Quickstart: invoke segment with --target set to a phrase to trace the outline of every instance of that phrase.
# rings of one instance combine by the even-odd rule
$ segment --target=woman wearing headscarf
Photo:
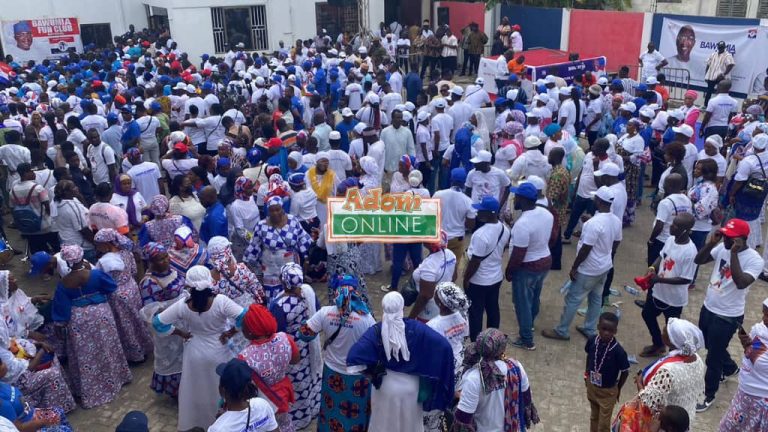
[[[738,336],[744,350],[744,355],[739,375],[739,383],[737,391],[728,410],[722,418],[719,427],[719,432],[729,432],[762,431],[768,429],[768,387],[766,383],[768,376],[768,356],[765,355],[768,350],[768,298],[762,303],[762,320],[754,325],[748,334],[739,330]]]
[[[149,211],[154,218],[143,224],[138,234],[140,247],[150,242],[156,242],[161,244],[167,248],[171,248],[174,243],[173,235],[176,230],[183,225],[193,228],[192,222],[186,216],[170,214],[170,204],[168,198],[163,195],[157,195],[153,197],[149,206]]]
[[[523,153],[524,149],[521,140],[523,127],[520,123],[514,122],[508,122],[501,132],[501,136],[496,141],[498,147],[495,154],[494,166],[505,171],[511,168],[513,161],[518,155]]]
[[[292,151],[288,156],[288,168],[289,166],[288,176],[297,173],[306,173],[309,168],[303,164],[303,160],[302,155],[299,151]]]
[[[392,179],[390,185],[390,193],[403,193],[410,189],[410,186],[408,182],[408,177],[414,168],[413,159],[408,155],[403,155],[398,162],[398,170],[393,173]]]
[[[27,401],[34,407],[60,407],[66,412],[73,410],[76,406],[68,385],[64,378],[58,359],[53,355],[53,349],[46,341],[46,337],[35,331],[44,321],[24,292],[20,289],[14,276],[4,269],[0,274],[0,308],[4,318],[0,323],[0,360],[6,367],[6,375],[0,378],[3,382],[18,387],[26,396]]]
[[[131,231],[137,231],[141,229],[142,219],[142,212],[147,205],[144,197],[133,186],[133,182],[130,176],[126,174],[120,174],[114,183],[114,192],[110,200],[110,204],[114,205],[122,209],[127,212],[129,225]]]
[[[344,431],[363,430],[367,426],[370,412],[370,383],[365,375],[358,373],[349,374],[345,361],[350,348],[375,322],[365,301],[357,291],[358,281],[352,275],[345,275],[336,279],[333,283],[336,287],[334,300],[334,305],[321,308],[301,327],[299,337],[303,340],[313,340],[321,331],[326,338],[323,344],[324,362],[322,381],[322,401],[318,423],[318,431],[327,432],[338,430],[340,426]],[[350,410],[359,414],[353,417],[346,414]]]
[[[365,156],[360,159],[360,166],[363,172],[359,179],[360,189],[361,196],[367,195],[371,189],[381,188],[381,180],[377,161],[372,156]],[[383,264],[381,254],[382,249],[381,244],[375,243],[362,243],[359,248],[361,259],[360,264],[360,271],[364,274],[374,274],[382,270]]]
[[[140,283],[140,293],[144,307],[141,310],[141,315],[145,322],[151,323],[156,314],[178,301],[186,301],[188,294],[185,290],[185,273],[178,272],[171,267],[168,251],[158,243],[151,242],[144,247],[144,255],[148,258],[149,268]],[[183,339],[177,335],[159,334],[153,327],[154,351],[154,366],[152,380],[150,387],[157,393],[177,398],[181,377],[183,349]]]
[[[4,380],[0,384],[0,417],[12,422],[13,429],[0,427],[2,431],[67,432],[74,431],[66,418],[64,409],[55,405],[36,406],[31,403],[26,395],[21,389],[6,382],[10,369],[3,358],[0,362],[0,379]]]
[[[130,382],[132,378],[120,341],[113,313],[108,304],[108,297],[116,291],[117,285],[111,276],[99,269],[93,268],[83,260],[83,251],[78,245],[62,246],[61,257],[68,265],[71,271],[58,283],[53,299],[52,310],[52,318],[58,336],[66,339],[66,347],[68,362],[67,370],[73,394],[80,398],[83,408],[91,408],[111,402],[118,394],[123,384]]]
[[[322,363],[319,339],[308,342],[300,340],[300,329],[303,323],[313,316],[319,307],[319,303],[311,286],[304,284],[302,268],[296,263],[287,263],[281,267],[281,279],[283,291],[269,303],[269,310],[276,319],[278,330],[293,336],[300,351],[300,361],[291,367],[289,373],[296,395],[296,401],[291,408],[290,413],[294,426],[298,429],[302,429],[308,426],[319,411],[320,399],[320,383],[322,372]]]
[[[184,224],[174,231],[174,246],[167,251],[170,257],[170,265],[178,272],[183,275],[192,267],[196,265],[208,265],[209,258],[206,249],[199,244],[194,238],[192,229]]]
[[[539,422],[537,411],[533,403],[528,377],[520,362],[504,356],[504,351],[508,343],[508,337],[497,329],[489,328],[480,333],[474,343],[468,345],[464,360],[465,371],[462,378],[460,401],[456,409],[454,423],[451,430],[455,432],[473,431],[523,431]]]
[[[635,379],[639,392],[636,397],[622,406],[614,423],[621,425],[633,418],[642,425],[647,425],[668,405],[676,405],[685,409],[692,424],[696,413],[697,398],[704,392],[704,378],[706,366],[697,353],[704,345],[704,338],[700,329],[691,322],[676,318],[670,318],[662,334],[663,342],[671,349],[668,354],[645,367]]]
[[[239,176],[234,184],[234,195],[235,199],[228,207],[228,217],[230,238],[232,239],[232,249],[235,256],[242,256],[244,251],[252,237],[254,228],[260,219],[260,211],[253,195],[253,190],[254,186],[253,182],[244,176]]]
[[[248,264],[259,266],[267,302],[274,298],[282,289],[281,274],[281,269],[284,264],[291,262],[298,263],[300,256],[306,257],[312,242],[310,236],[304,231],[299,222],[295,217],[285,212],[281,198],[276,196],[271,198],[267,201],[268,217],[257,224],[254,231],[254,235],[244,254],[243,261]]]
[[[169,210],[171,214],[184,216],[188,218],[192,224],[192,228],[198,233],[205,213],[205,207],[203,207],[194,191],[193,185],[189,175],[177,175],[171,182],[169,189],[171,197],[169,201]]]
[[[436,287],[434,298],[435,306],[439,311],[439,315],[432,318],[427,322],[428,326],[447,339],[453,349],[454,369],[454,383],[459,384],[464,356],[464,343],[469,337],[469,327],[466,317],[470,303],[462,289],[452,282],[439,282]],[[443,411],[431,411],[425,414],[424,420],[425,431],[442,431],[443,421]]]
[[[448,242],[447,233],[441,229],[438,242],[424,243],[424,247],[429,251],[429,255],[422,261],[414,271],[412,277],[418,291],[418,295],[410,312],[409,317],[425,323],[439,315],[439,310],[435,301],[435,291],[438,284],[442,282],[449,282],[455,280],[457,269],[457,259],[453,252],[447,248]]]
[[[623,226],[628,226],[635,222],[635,214],[637,203],[637,190],[640,185],[639,180],[645,145],[643,138],[639,134],[641,126],[641,122],[636,119],[630,119],[626,126],[626,133],[619,138],[616,144],[616,154],[621,157],[624,163],[625,183],[627,194],[627,203],[623,221]]]
[[[98,231],[94,238],[97,250],[102,255],[95,267],[110,275],[117,285],[117,289],[109,297],[109,303],[112,309],[126,359],[130,362],[143,362],[152,350],[152,340],[145,322],[140,318],[139,311],[142,306],[141,298],[135,278],[137,272],[136,263],[132,253],[133,243],[126,237],[114,230],[107,228]]]
[[[335,290],[334,281],[346,275],[354,277],[358,283],[356,291],[367,304],[369,304],[368,292],[363,273],[361,269],[362,261],[360,249],[362,246],[354,242],[337,242],[331,243],[327,242],[327,238],[326,225],[322,225],[317,243],[318,247],[326,249],[327,253],[328,291],[328,302],[331,304],[336,297]],[[337,189],[337,197],[344,197],[348,188],[354,188],[358,187],[358,179],[353,177],[349,177],[341,183]]]
[[[382,298],[383,313],[382,321],[369,328],[351,348],[347,357],[347,366],[363,369],[373,385],[371,396],[372,409],[368,430],[372,432],[386,431],[419,432],[424,430],[423,413],[433,410],[444,410],[454,397],[454,365],[451,345],[443,336],[416,320],[403,318],[404,299],[399,292],[390,292]],[[420,395],[420,381],[431,387],[431,394]]]
[[[219,397],[217,392],[210,390],[218,388],[219,377],[216,373],[216,366],[231,359],[233,355],[226,345],[228,341],[239,329],[246,310],[224,295],[214,294],[213,287],[214,282],[209,270],[202,266],[193,266],[185,277],[185,284],[191,292],[188,300],[176,302],[153,318],[153,327],[159,334],[180,336],[185,340],[182,373],[179,390],[179,401],[178,430],[185,431],[196,427],[207,429],[215,420]],[[175,326],[182,322],[186,330]],[[236,327],[230,327],[229,322],[234,322]]]
[[[284,180],[277,167],[272,167],[272,170],[268,169],[269,177],[269,181],[261,185],[258,190],[256,199],[257,205],[261,208],[264,215],[268,213],[266,206],[268,200],[273,197],[281,198],[283,207],[285,212],[290,212],[291,201],[290,186],[287,181]]]
[[[253,304],[248,309],[244,317],[242,330],[243,334],[250,342],[241,352],[238,357],[248,363],[254,373],[252,378],[259,390],[261,396],[267,398],[276,408],[276,419],[278,423],[280,432],[291,432],[295,431],[289,412],[291,406],[295,401],[295,395],[293,385],[288,375],[291,365],[300,362],[300,352],[292,336],[283,332],[278,332],[277,323],[273,315],[263,305]]]

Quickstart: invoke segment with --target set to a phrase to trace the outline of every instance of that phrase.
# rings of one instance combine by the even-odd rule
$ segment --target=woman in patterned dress
[[[302,339],[308,341],[316,338],[318,333],[323,332],[326,338],[324,364],[322,382],[322,401],[318,421],[318,431],[323,432],[340,431],[361,432],[366,430],[370,413],[370,382],[364,374],[348,374],[346,364],[346,358],[349,350],[368,328],[375,324],[368,307],[356,290],[358,282],[352,275],[344,275],[338,282],[338,287],[333,306],[324,307],[314,314],[300,330]]]
[[[34,330],[43,323],[43,319],[24,292],[19,288],[15,278],[7,269],[0,272],[0,308],[4,317],[0,322],[0,361],[5,364],[7,371],[2,381],[17,387],[26,395],[26,399],[33,407],[61,407],[66,413],[77,407],[64,377],[58,359],[50,352],[53,348],[46,343],[46,336]],[[17,358],[10,350],[12,345],[36,348],[36,352],[29,352],[26,359]],[[47,368],[40,368],[41,363],[50,363]]]
[[[209,257],[206,249],[196,242],[191,229],[187,226],[183,225],[174,232],[174,247],[168,250],[171,267],[179,273],[183,275],[192,267],[196,265],[208,265]]]
[[[154,220],[150,220],[143,224],[138,234],[139,240],[139,244],[143,246],[152,241],[162,244],[166,248],[171,248],[174,244],[174,232],[183,225],[193,228],[192,222],[186,216],[174,215],[169,212],[170,204],[168,198],[163,195],[158,195],[153,197],[149,206],[150,213],[154,216]],[[197,232],[194,236],[197,237]]]
[[[292,364],[297,364],[300,360],[300,352],[292,336],[285,333],[277,331],[277,323],[273,315],[262,305],[252,304],[247,311],[243,321],[243,335],[251,342],[241,352],[238,357],[246,361],[254,372],[254,381],[259,390],[261,396],[269,399],[276,407],[276,419],[279,425],[279,432],[291,432],[295,431],[289,412],[291,406],[295,401],[295,395],[293,385],[287,374]]]
[[[290,262],[299,263],[299,256],[306,257],[312,242],[310,236],[303,230],[298,219],[284,211],[282,199],[276,196],[267,199],[268,216],[256,225],[253,238],[245,252],[243,259],[245,263],[258,266],[261,272],[262,280],[267,302],[274,298],[283,289],[280,277],[282,265]]]
[[[616,145],[616,153],[623,159],[624,165],[626,192],[627,190],[627,204],[623,220],[624,227],[630,225],[635,222],[635,214],[637,203],[637,190],[639,186],[639,182],[641,158],[645,148],[645,144],[643,138],[639,135],[640,121],[632,118],[627,124],[627,133],[620,137]]]
[[[287,263],[281,269],[281,279],[284,289],[270,304],[269,309],[276,320],[278,329],[294,337],[300,352],[300,359],[298,363],[291,366],[289,373],[296,395],[296,402],[291,406],[290,413],[293,424],[298,429],[302,429],[308,426],[314,417],[318,415],[320,407],[320,398],[322,366],[320,343],[318,339],[307,342],[299,340],[301,325],[314,315],[319,306],[314,291],[310,286],[303,283],[303,273],[301,267],[295,263]]]
[[[151,242],[144,247],[144,252],[149,261],[149,268],[140,283],[140,290],[143,306],[141,313],[146,322],[150,322],[155,315],[177,301],[184,301],[186,294],[184,289],[185,273],[178,272],[171,267],[168,251],[160,243]],[[181,376],[183,352],[183,339],[176,335],[165,336],[153,331],[154,345],[154,370],[150,387],[157,393],[166,394],[174,398],[178,397],[178,392]]]
[[[94,242],[98,251],[102,255],[95,267],[112,276],[117,285],[117,289],[109,298],[109,303],[112,309],[120,338],[126,358],[130,362],[143,362],[153,348],[152,339],[145,322],[141,318],[139,314],[142,303],[135,277],[137,271],[135,260],[132,253],[133,244],[129,239],[110,227],[98,231],[94,237]]]
[[[107,302],[109,297],[118,287],[111,276],[98,269],[92,269],[83,259],[83,249],[76,245],[62,246],[61,257],[68,265],[71,271],[58,283],[53,300],[52,309],[52,317],[58,337],[66,338],[68,363],[67,368],[73,394],[81,398],[81,405],[85,408],[91,408],[108,403],[115,399],[124,384],[130,382],[132,378],[120,341],[112,311]]]

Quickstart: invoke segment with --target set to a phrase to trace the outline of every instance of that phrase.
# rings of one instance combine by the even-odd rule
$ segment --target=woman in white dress
[[[228,206],[229,228],[229,232],[232,243],[232,251],[235,257],[241,257],[252,237],[256,225],[261,218],[259,208],[253,195],[254,189],[254,185],[251,180],[243,176],[236,178],[234,186],[234,194],[235,200]]]
[[[174,334],[186,339],[183,358],[182,375],[179,391],[179,412],[177,429],[181,431],[197,428],[207,429],[215,421],[219,396],[217,391],[219,379],[215,371],[217,366],[230,360],[233,356],[226,344],[241,325],[245,309],[226,296],[214,294],[212,288],[214,282],[209,269],[203,266],[194,266],[187,273],[185,284],[190,290],[190,299],[184,302],[177,302],[153,318],[153,327],[160,334]],[[227,320],[233,320],[236,324],[235,328],[228,329]],[[176,327],[175,323],[185,323],[186,331]]]

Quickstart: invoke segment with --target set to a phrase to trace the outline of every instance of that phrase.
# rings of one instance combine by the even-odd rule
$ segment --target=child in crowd
[[[615,337],[617,332],[619,319],[614,313],[606,312],[600,316],[598,326],[598,335],[588,339],[585,348],[587,355],[585,374],[585,381],[587,389],[587,397],[591,407],[590,432],[610,432],[613,409],[619,399],[622,388],[627,379],[630,366],[626,352]]]
[[[653,429],[653,432],[689,432],[689,423],[690,423],[688,414],[686,410],[679,406],[673,405],[667,405],[662,411],[659,417],[659,423],[657,428]]]

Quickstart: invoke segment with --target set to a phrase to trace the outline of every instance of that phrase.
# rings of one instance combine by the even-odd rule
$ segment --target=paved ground
[[[537,430],[582,432],[588,430],[589,410],[582,377],[585,358],[583,337],[573,329],[571,342],[550,341],[537,336],[537,351],[529,352],[509,348],[507,353],[519,359],[529,374],[535,399],[542,421]],[[176,405],[169,398],[156,396],[149,388],[152,369],[151,362],[133,368],[134,381],[126,386],[118,399],[107,406],[89,410],[77,409],[69,416],[77,431],[111,432],[125,413],[131,410],[141,410],[147,413],[151,421],[153,432],[171,432],[176,430]],[[638,224],[624,231],[625,239],[618,252],[614,287],[620,287],[645,270],[645,244],[651,225],[651,213],[646,205],[639,209]],[[632,304],[633,298],[621,290],[623,295],[612,300],[621,302],[622,316],[618,337],[629,353],[636,353],[650,341],[638,307]],[[542,309],[536,325],[537,335],[541,329],[552,327],[559,319],[563,302],[558,290],[567,276],[567,272],[557,271],[548,275],[542,295]],[[733,380],[723,385],[714,406],[707,412],[697,416],[692,431],[714,431],[737,386],[737,381]],[[684,310],[684,317],[696,322],[704,296],[704,289],[712,268],[710,264],[699,273],[698,288],[691,292],[690,305]],[[760,304],[766,295],[766,284],[759,282],[752,287],[749,297],[745,329],[760,319]],[[513,335],[517,332],[509,284],[505,282],[501,297],[502,311],[502,330]],[[31,280],[22,275],[16,277],[29,295],[52,291],[54,284]],[[388,277],[388,271],[373,277],[369,284],[379,313],[381,294],[377,289]],[[16,259],[8,266],[17,276],[26,272],[26,265]],[[568,266],[574,258],[575,245],[565,246],[563,263]],[[630,381],[622,395],[622,402],[636,394]],[[740,349],[734,337],[731,346],[731,352],[738,355]],[[15,245],[21,245],[14,231],[9,231],[11,238]],[[632,365],[631,377],[644,364],[641,358],[641,365]],[[324,297],[325,287],[316,286],[319,296]],[[584,319],[577,317],[575,325]]]

